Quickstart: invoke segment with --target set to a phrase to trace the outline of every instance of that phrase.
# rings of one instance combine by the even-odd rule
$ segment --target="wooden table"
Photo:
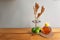
[[[53,28],[52,31],[54,33],[52,37],[48,38],[45,38],[39,35],[34,35],[32,36],[31,32],[31,28],[0,28],[0,40],[60,40],[60,28]]]

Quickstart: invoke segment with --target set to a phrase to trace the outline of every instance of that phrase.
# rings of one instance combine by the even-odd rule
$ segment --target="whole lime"
[[[36,29],[34,27],[33,26],[32,31],[34,34]]]
[[[39,34],[40,33],[38,29],[37,30],[36,28],[35,33]]]

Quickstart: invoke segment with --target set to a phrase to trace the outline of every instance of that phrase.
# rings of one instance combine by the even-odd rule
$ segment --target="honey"
[[[51,32],[51,28],[49,27],[45,27],[45,25],[42,29],[42,32],[45,34],[49,34]]]

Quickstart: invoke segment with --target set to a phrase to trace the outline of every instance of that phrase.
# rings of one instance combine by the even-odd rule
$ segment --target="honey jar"
[[[45,23],[45,25],[42,29],[42,33],[47,34],[49,34],[51,32],[51,28],[48,23]]]

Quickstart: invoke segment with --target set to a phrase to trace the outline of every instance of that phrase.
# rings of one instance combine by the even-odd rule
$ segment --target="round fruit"
[[[41,28],[39,27],[34,27],[36,28],[32,28],[32,32],[34,33],[38,33],[37,34],[41,32]]]
[[[35,33],[39,34],[40,33],[39,30],[35,30]]]
[[[32,32],[35,33],[35,28],[32,28]]]
[[[39,34],[41,29],[40,27],[36,27],[35,32],[35,33]]]

